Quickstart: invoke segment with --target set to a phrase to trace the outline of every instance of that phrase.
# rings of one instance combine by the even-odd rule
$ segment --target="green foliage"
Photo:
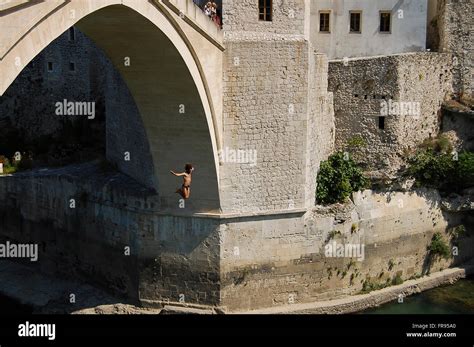
[[[450,255],[450,249],[448,245],[444,240],[442,237],[441,233],[438,232],[434,234],[432,238],[431,243],[428,248],[429,251],[432,256],[438,256],[442,257],[446,259],[449,259]]]
[[[416,182],[416,186],[421,186],[434,188],[442,190],[457,191],[470,187],[474,185],[474,152],[469,152],[465,151],[456,156],[450,153],[438,152],[432,149],[426,149],[417,153],[409,162],[409,166],[407,172],[408,176],[413,177]]]
[[[460,188],[470,187],[474,185],[474,152],[469,152],[465,151],[461,152],[455,166],[456,174],[454,180],[458,180],[461,184]]]
[[[448,154],[452,152],[453,151],[453,147],[448,137],[444,135],[441,135],[436,138],[429,138],[424,140],[420,147],[423,150],[431,150],[437,153],[441,153]]]
[[[361,147],[365,147],[367,144],[363,137],[359,135],[355,135],[354,137],[350,138],[347,142],[347,148],[350,149],[356,149]]]
[[[391,284],[394,285],[399,285],[403,283],[404,282],[403,279],[402,279],[400,274],[397,274],[392,280]]]
[[[417,153],[415,157],[410,161],[410,165],[408,169],[408,175],[414,178],[417,186],[421,186],[439,188],[449,180],[449,175],[454,169],[454,162],[450,156],[446,154],[442,154],[438,155],[434,152],[430,150],[427,150],[422,152]]]
[[[321,167],[318,175],[316,196],[319,203],[328,204],[340,202],[344,202],[349,197],[352,192],[361,190],[368,186],[368,180],[364,176],[361,170],[347,153],[337,152],[328,158],[328,160],[321,163]]]
[[[0,163],[4,164],[3,165],[3,174],[12,174],[18,171],[19,167],[17,162],[13,162],[13,164],[10,162],[8,158],[2,155],[1,157],[0,155]]]
[[[363,282],[363,284],[362,289],[360,293],[362,294],[366,293],[370,293],[371,291],[378,290],[385,288],[391,284],[388,282],[384,283],[380,283],[374,282],[369,279],[368,279]]]
[[[464,225],[460,225],[455,227],[451,230],[451,235],[456,239],[466,234],[466,229]]]
[[[370,293],[371,291],[378,290],[388,287],[392,285],[398,285],[403,283],[404,282],[400,274],[395,275],[393,279],[387,278],[385,282],[380,283],[373,280],[369,278],[364,281],[362,287],[361,294]],[[379,275],[379,279],[383,277],[384,273],[383,272]]]

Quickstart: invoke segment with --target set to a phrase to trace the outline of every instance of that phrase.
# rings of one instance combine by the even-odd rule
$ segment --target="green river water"
[[[432,289],[416,295],[404,298],[403,303],[393,302],[385,304],[377,308],[367,310],[360,313],[367,314],[474,314],[474,278],[470,278],[461,280],[452,285],[444,286]]]

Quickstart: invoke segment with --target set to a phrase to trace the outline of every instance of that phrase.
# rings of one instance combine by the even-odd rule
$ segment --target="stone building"
[[[318,52],[326,54],[329,59],[339,59],[355,57],[362,57],[424,51],[426,46],[426,22],[428,7],[428,0],[380,0],[376,1],[366,0],[359,1],[337,0],[322,0],[312,2],[311,15],[311,40]]]
[[[442,104],[453,98],[472,95],[472,24],[472,1],[395,1],[390,2],[377,2],[377,6],[387,6],[392,12],[392,27],[399,27],[398,36],[399,42],[392,42],[388,32],[383,43],[376,40],[383,34],[373,30],[369,32],[374,40],[370,40],[370,47],[364,42],[362,32],[351,32],[354,25],[364,27],[357,21],[343,24],[336,41],[362,57],[350,58],[350,54],[336,54],[338,44],[334,44],[334,49],[328,53],[343,59],[331,60],[329,72],[330,89],[334,94],[334,105],[336,113],[336,149],[346,150],[349,141],[359,136],[366,144],[356,152],[369,169],[394,174],[403,162],[404,153],[414,149],[426,139],[437,136],[442,126]],[[347,17],[353,18],[354,2],[333,2],[336,13],[347,12]],[[400,45],[400,42],[409,44],[416,35],[419,44]],[[388,113],[384,111],[384,104],[394,105]],[[337,32],[339,18],[334,20],[333,26]],[[430,52],[422,53],[427,42]],[[380,12],[381,26],[383,10],[377,7]],[[373,19],[379,18],[378,14],[372,14]],[[317,38],[325,39],[321,32]],[[389,51],[384,51],[384,47],[390,47]],[[400,19],[396,14],[402,14]]]
[[[395,174],[403,162],[404,155],[418,146],[424,139],[437,136],[441,125],[441,104],[451,95],[452,89],[451,54],[429,53],[410,53],[378,57],[372,57],[332,61],[329,68],[329,88],[334,94],[334,101],[336,124],[336,148],[340,150],[350,150],[351,143],[356,138],[361,138],[363,143],[355,150],[356,155],[369,171],[382,171],[391,175]]]
[[[259,1],[223,1],[223,26],[225,42],[223,118],[225,145],[237,149],[256,149],[259,157],[257,166],[226,164],[222,166],[222,201],[223,209],[246,211],[257,210],[285,210],[313,206],[315,199],[315,183],[319,164],[333,149],[334,123],[332,109],[332,96],[327,91],[327,58],[315,53],[307,29],[310,9],[306,1],[291,0],[272,7],[272,14],[264,14],[267,8],[259,5]]]
[[[232,311],[312,302],[361,292],[366,282],[416,278],[427,273],[427,247],[434,232],[444,232],[463,223],[463,215],[444,211],[437,191],[391,193],[366,191],[353,195],[353,201],[340,208],[315,206],[315,184],[320,163],[354,134],[363,134],[370,139],[367,160],[378,164],[380,153],[392,163],[402,150],[437,132],[439,106],[451,87],[449,54],[425,53],[391,54],[403,52],[408,48],[398,42],[388,56],[331,61],[320,51],[312,28],[318,2],[303,0],[223,0],[223,31],[207,19],[190,0],[150,1],[68,1],[56,9],[50,2],[38,2],[2,17],[11,24],[2,29],[19,39],[10,46],[1,40],[0,53],[4,53],[0,66],[5,77],[0,82],[2,92],[19,72],[13,63],[18,56],[27,61],[56,37],[75,24],[104,50],[122,77],[139,110],[141,122],[134,118],[133,105],[123,106],[117,98],[127,98],[125,88],[115,77],[106,83],[107,115],[107,155],[124,173],[104,173],[92,165],[19,174],[0,178],[0,237],[42,244],[40,270],[82,277],[147,305],[204,305]],[[177,182],[168,171],[189,160],[199,164],[193,179],[193,198],[182,208],[174,192]],[[362,245],[366,251],[361,259],[327,256],[324,249],[330,241]],[[435,271],[472,257],[473,237],[460,241],[461,257],[436,263]],[[409,102],[406,117],[391,117],[390,106],[384,112],[381,103],[387,101]],[[19,16],[34,18],[41,12],[45,17],[23,37]],[[425,6],[414,8],[413,27],[417,27]],[[227,155],[228,151],[257,153],[250,159]],[[372,24],[382,19],[387,30],[394,12],[376,18]],[[123,152],[130,148],[133,160],[123,164]],[[66,202],[76,198],[80,208],[71,209]],[[410,46],[424,48],[417,34]],[[81,15],[70,19],[70,11]]]

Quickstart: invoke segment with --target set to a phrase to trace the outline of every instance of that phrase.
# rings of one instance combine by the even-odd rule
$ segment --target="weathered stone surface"
[[[468,237],[459,239],[459,256],[449,260],[431,261],[427,248],[434,232],[441,232],[446,239],[450,238],[448,229],[462,223],[462,214],[446,214],[441,208],[441,199],[436,191],[423,190],[419,191],[382,193],[365,191],[356,195],[353,204],[323,208],[317,207],[303,216],[276,223],[264,219],[243,224],[241,230],[238,223],[229,223],[222,234],[221,249],[221,273],[222,299],[221,304],[231,310],[249,310],[256,307],[266,307],[288,305],[325,300],[356,294],[361,290],[364,281],[369,280],[381,283],[392,279],[398,274],[405,280],[415,276],[438,271],[452,264],[461,264],[473,257],[473,239]],[[365,246],[365,259],[359,262],[356,258],[325,257],[325,245],[334,241],[347,244],[360,244]]]
[[[348,148],[348,141],[359,135],[366,143],[357,150],[358,158],[370,169],[384,170],[389,173],[395,172],[403,162],[401,159],[405,151],[414,148],[427,138],[436,136],[440,128],[441,103],[452,94],[452,67],[449,54],[429,53],[412,53],[388,56],[352,59],[346,62],[338,60],[329,63],[329,90],[334,93],[334,101],[336,124],[336,148],[344,150]],[[405,114],[401,113],[385,116],[385,129],[379,129],[379,119],[382,115],[382,104],[389,101],[394,102],[401,102],[419,106],[419,114]]]
[[[437,0],[437,15],[434,19],[433,24],[439,37],[439,51],[442,52],[452,53],[454,57],[454,90],[459,95],[465,94],[473,96],[474,90],[474,33],[474,3],[470,0]]]
[[[248,311],[238,312],[246,314],[344,314],[353,313],[379,306],[388,302],[396,300],[401,296],[404,298],[411,295],[416,294],[429,289],[448,284],[452,284],[458,280],[474,273],[474,269],[472,265],[464,267],[447,269],[431,275],[417,279],[407,281],[403,284],[383,289],[366,294],[359,295],[333,300],[304,304],[298,304]]]
[[[84,278],[111,291],[160,306],[208,305],[228,312],[311,302],[357,294],[368,280],[386,284],[397,276],[405,280],[461,263],[474,255],[473,238],[459,239],[460,254],[454,259],[437,261],[427,254],[433,232],[440,232],[448,242],[450,228],[463,224],[462,214],[443,212],[439,195],[435,191],[381,192],[366,191],[353,195],[353,204],[328,208],[314,207],[316,176],[320,162],[333,151],[335,142],[361,132],[369,137],[365,161],[377,164],[387,158],[392,169],[402,151],[439,131],[437,114],[444,96],[451,91],[450,54],[412,54],[354,60],[330,63],[332,92],[328,92],[328,63],[326,57],[315,53],[309,34],[310,2],[301,0],[286,1],[275,9],[273,23],[257,22],[256,1],[224,1],[224,51],[175,12],[162,7],[163,1],[102,0],[95,2],[67,2],[44,21],[28,20],[29,33],[15,45],[0,63],[5,78],[0,81],[1,93],[19,72],[14,63],[16,56],[28,61],[75,22],[102,47],[122,74],[139,109],[149,141],[159,193],[122,174],[101,172],[93,165],[0,177],[0,234],[2,238],[42,244],[40,270]],[[382,98],[421,103],[420,119],[388,120],[385,134],[378,132],[375,121]],[[168,171],[185,161],[192,161],[198,168],[193,184],[193,199],[184,211],[171,208],[176,204],[175,181]],[[329,242],[364,245],[363,260],[353,257],[329,257],[324,251]],[[217,160],[218,148],[258,151],[256,164]],[[108,143],[119,153],[129,146],[141,153],[143,149],[132,137],[121,143],[119,135]],[[119,105],[111,104],[123,120],[111,124],[113,132],[122,130],[128,119]],[[120,168],[138,178],[141,166],[134,162]],[[24,23],[12,20],[25,13],[17,12],[8,22],[16,29]],[[73,196],[79,207],[73,210],[67,205]],[[72,21],[66,14],[75,9],[79,16]],[[131,66],[124,66],[124,57],[131,56]],[[183,104],[187,113],[178,113]],[[131,256],[123,253],[130,246]]]

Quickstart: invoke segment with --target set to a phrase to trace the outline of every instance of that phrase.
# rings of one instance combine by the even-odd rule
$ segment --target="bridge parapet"
[[[204,13],[192,0],[163,0],[162,2],[185,21],[220,49],[224,51],[223,38],[223,31],[207,16]]]

